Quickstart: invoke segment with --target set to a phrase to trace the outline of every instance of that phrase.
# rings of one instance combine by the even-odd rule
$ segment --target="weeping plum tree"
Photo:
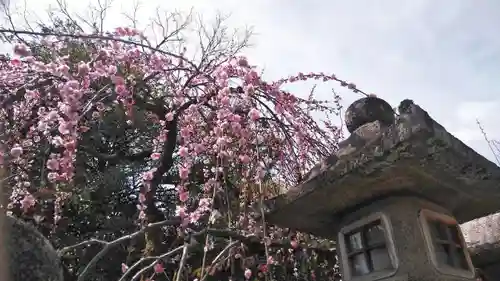
[[[80,280],[100,280],[92,273],[103,268],[115,248],[134,248],[112,258],[122,260],[114,275],[107,275],[106,280],[171,280],[270,279],[331,280],[336,278],[335,255],[329,243],[301,233],[266,225],[264,220],[254,220],[251,207],[291,185],[297,184],[310,167],[336,150],[342,131],[332,122],[340,110],[339,97],[333,92],[330,100],[316,100],[313,93],[305,98],[283,90],[282,85],[312,79],[327,82],[332,81],[359,93],[355,85],[322,73],[299,74],[276,81],[266,81],[255,66],[242,53],[247,43],[248,33],[240,41],[228,33],[220,18],[212,28],[199,25],[199,42],[187,42],[182,35],[189,24],[186,20],[169,33],[164,29],[163,37],[150,39],[144,32],[133,27],[119,27],[108,33],[98,21],[87,24],[92,28],[87,33],[61,4],[62,20],[52,17],[54,24],[18,30],[13,26],[0,31],[13,46],[15,56],[5,56],[0,65],[0,118],[1,134],[0,161],[9,186],[7,211],[43,219],[48,228],[47,235],[63,228],[68,216],[73,217],[73,227],[83,232],[90,222],[82,223],[79,212],[102,204],[127,205],[133,208],[112,209],[116,213],[128,213],[127,227],[115,227],[115,233],[97,237],[79,236],[82,241],[58,241],[62,257],[81,254],[82,247],[99,246],[88,260],[80,259],[71,276]],[[86,190],[107,184],[119,186],[112,194],[124,193],[133,203],[120,201],[123,196],[107,196],[106,202],[97,192],[84,208],[71,209],[71,202],[82,200]],[[175,195],[172,208],[166,201],[165,192]],[[111,213],[103,216],[104,220],[114,218]]]

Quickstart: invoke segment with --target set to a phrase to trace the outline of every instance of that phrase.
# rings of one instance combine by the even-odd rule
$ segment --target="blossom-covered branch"
[[[0,28],[0,34],[13,34],[15,57],[0,60],[1,94],[0,123],[3,140],[0,147],[0,160],[10,175],[9,210],[21,210],[24,215],[39,218],[55,230],[62,225],[78,225],[79,221],[68,221],[64,214],[76,214],[73,201],[98,200],[100,194],[95,190],[107,185],[93,179],[96,173],[105,178],[111,178],[110,170],[117,171],[121,178],[120,185],[115,194],[124,194],[132,204],[132,210],[125,208],[102,215],[103,220],[108,221],[119,212],[135,215],[137,224],[127,229],[116,229],[112,239],[100,235],[80,243],[60,250],[63,254],[91,244],[100,244],[103,248],[80,270],[79,280],[83,280],[111,249],[142,236],[140,256],[126,272],[139,278],[166,257],[176,256],[182,248],[188,257],[201,247],[203,254],[200,277],[205,279],[205,258],[219,264],[224,260],[234,275],[235,256],[264,251],[267,256],[277,254],[268,248],[291,249],[290,255],[301,250],[331,252],[329,248],[313,247],[288,230],[279,230],[254,219],[250,214],[250,205],[276,194],[277,190],[297,183],[312,165],[335,150],[342,133],[334,121],[341,109],[340,98],[334,90],[328,100],[316,100],[312,92],[305,98],[283,90],[281,85],[308,80],[331,81],[361,93],[356,87],[332,74],[317,73],[299,74],[275,81],[266,81],[258,70],[241,52],[246,43],[246,38],[240,42],[227,37],[225,28],[219,20],[212,29],[201,26],[197,34],[200,39],[197,51],[183,41],[179,28],[172,32],[164,31],[165,36],[156,43],[135,27],[121,27],[107,33],[100,23],[92,32],[87,32],[61,7],[71,24],[64,30],[50,29],[44,24],[41,31],[33,29]],[[220,253],[206,256],[214,240]],[[174,271],[188,274],[182,262]],[[226,258],[225,247],[237,241],[235,245]],[[173,222],[164,218],[173,216],[174,208],[176,218]],[[198,264],[190,259],[185,267]],[[175,43],[175,48],[167,47],[169,40]],[[178,245],[187,242],[190,249]],[[185,236],[193,240],[183,241]]]

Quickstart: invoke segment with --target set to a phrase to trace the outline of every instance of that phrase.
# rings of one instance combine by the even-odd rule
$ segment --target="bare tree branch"
[[[78,281],[83,281],[97,262],[103,258],[112,248],[137,237],[143,234],[148,230],[165,226],[173,226],[181,224],[181,218],[177,217],[172,219],[146,225],[145,227],[131,234],[123,236],[115,240],[109,242],[96,239],[87,240],[71,246],[65,247],[59,250],[59,254],[64,257],[65,254],[80,247],[85,247],[95,244],[104,245],[103,249],[95,255],[93,259],[90,261],[79,275]],[[207,234],[220,238],[233,239],[248,246],[257,245],[260,249],[266,242],[259,237],[253,235],[247,236],[238,233],[238,232],[226,229],[215,229],[207,228],[192,234],[194,238],[203,236]],[[174,254],[183,249],[183,251],[188,251],[190,247],[198,247],[201,245],[194,240],[189,243],[174,249],[164,254],[150,257],[144,257],[138,261],[119,279],[122,280],[134,269],[144,262],[152,259],[157,260],[141,271],[141,273],[152,267],[161,259]],[[289,240],[274,240],[272,241],[267,241],[269,247],[288,248],[293,248]],[[304,243],[297,246],[298,248],[311,249],[318,251],[322,251],[335,252],[335,249],[327,249],[319,247],[312,247]],[[225,251],[229,250],[230,246],[234,246],[236,242],[232,242],[226,249],[219,253],[212,263],[216,263],[216,260],[222,256]],[[133,280],[137,279],[134,276]]]
[[[95,35],[73,34],[60,33],[54,32],[41,32],[21,30],[9,29],[5,29],[1,28],[0,33],[16,34],[18,35],[20,34],[36,36],[51,36],[66,37],[78,39],[96,39],[106,41],[114,41],[132,45],[145,48],[146,49],[158,52],[181,60],[193,67],[193,69],[197,69],[197,67],[194,63],[182,56],[177,54],[162,50],[156,49],[147,45],[129,40],[109,36]]]
[[[119,238],[115,240],[110,242],[106,242],[101,240],[91,239],[91,240],[79,243],[73,246],[66,247],[60,250],[59,251],[60,255],[64,255],[65,253],[70,251],[76,248],[84,246],[91,244],[100,244],[104,245],[103,249],[96,255],[92,259],[83,270],[79,275],[78,281],[83,281],[86,277],[89,272],[96,264],[99,260],[103,258],[106,253],[114,247],[124,242],[135,238],[144,233],[146,230],[163,226],[178,225],[181,221],[177,218],[174,219],[150,224],[138,231],[128,235]]]
[[[147,257],[143,257],[140,259],[130,267],[128,268],[126,272],[125,271],[119,280],[120,281],[124,281],[127,276],[135,269],[139,267],[143,262],[150,260],[154,260],[155,261],[150,264],[142,268],[133,276],[132,280],[136,280],[144,273],[152,268],[160,261],[165,258],[173,255],[179,252],[185,248],[184,244],[166,253],[156,256]]]

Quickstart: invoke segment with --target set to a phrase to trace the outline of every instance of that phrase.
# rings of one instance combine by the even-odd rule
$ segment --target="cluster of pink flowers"
[[[43,183],[58,193],[71,182],[75,174],[75,159],[81,135],[89,130],[89,124],[112,106],[121,105],[130,118],[127,123],[132,126],[132,108],[137,105],[136,100],[142,94],[136,85],[149,82],[154,88],[160,85],[172,93],[158,98],[166,109],[165,116],[150,114],[162,129],[155,138],[150,158],[154,166],[142,175],[145,187],[139,196],[140,217],[145,218],[147,195],[163,156],[163,143],[177,141],[175,155],[179,160],[177,170],[180,181],[176,188],[179,198],[177,213],[186,224],[195,223],[211,209],[213,192],[224,187],[220,180],[222,174],[228,171],[239,174],[238,186],[244,191],[248,186],[261,183],[271,168],[279,174],[280,181],[294,182],[297,171],[304,172],[321,157],[334,150],[341,132],[328,118],[321,124],[312,119],[311,112],[319,111],[329,115],[337,114],[338,96],[329,102],[299,97],[280,89],[280,85],[310,79],[318,79],[340,81],[342,85],[357,90],[354,85],[337,79],[335,75],[315,74],[300,74],[274,82],[265,82],[254,67],[242,56],[228,58],[214,69],[203,71],[184,57],[184,51],[177,54],[145,51],[132,44],[112,40],[98,43],[96,48],[89,48],[89,60],[76,62],[69,56],[54,56],[49,63],[31,55],[29,48],[21,44],[14,46],[17,57],[0,66],[1,87],[8,92],[3,100],[12,99],[11,103],[1,109],[0,118],[6,137],[0,148],[0,163],[9,165],[10,172],[18,174],[12,195],[12,201],[19,200],[27,209],[37,202],[29,187],[32,175],[27,172],[39,159],[42,147],[50,146],[48,154],[43,155],[45,163],[41,173]],[[193,167],[200,162],[204,164],[203,171],[207,179],[203,186],[204,193],[196,201],[196,208],[188,207],[193,203],[188,190]],[[145,38],[140,32],[129,28],[117,28],[112,36]],[[66,47],[66,42],[47,39],[40,41],[56,51]],[[175,140],[168,139],[169,124],[176,121],[178,134]],[[103,96],[116,98],[112,103],[101,102]],[[24,90],[23,98],[17,95]],[[97,91],[94,85],[102,85]]]

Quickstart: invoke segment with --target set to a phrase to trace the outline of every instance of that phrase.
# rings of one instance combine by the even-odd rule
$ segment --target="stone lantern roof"
[[[500,167],[480,155],[451,134],[442,126],[430,117],[428,113],[410,100],[405,100],[400,103],[397,115],[388,103],[378,97],[368,97],[355,101],[346,111],[346,124],[351,135],[339,144],[339,149],[327,159],[313,168],[302,183],[290,189],[285,193],[266,202],[267,213],[266,218],[268,222],[321,236],[329,236],[342,216],[376,200],[390,196],[413,196],[422,198],[438,204],[451,211],[459,223],[465,222],[497,212],[500,208]]]

